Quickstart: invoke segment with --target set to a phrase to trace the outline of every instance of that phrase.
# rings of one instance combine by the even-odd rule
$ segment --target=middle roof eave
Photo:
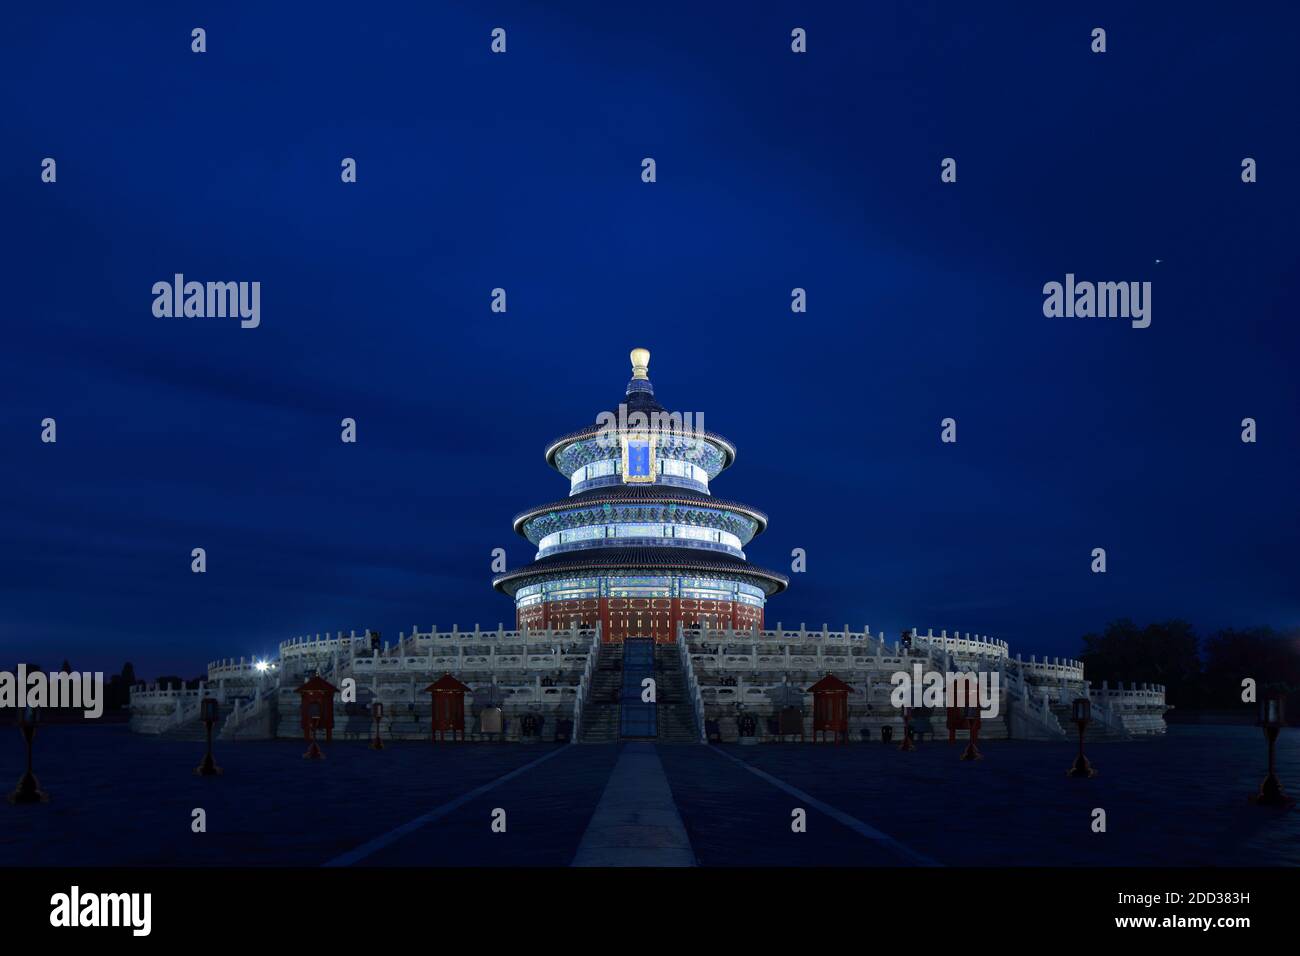
[[[767,515],[749,505],[685,488],[656,487],[652,485],[625,485],[593,489],[562,499],[525,510],[514,517],[512,525],[516,533],[524,537],[523,526],[529,519],[548,512],[562,511],[607,504],[664,503],[735,511],[754,520],[758,526],[754,536],[763,533],[768,523]]]

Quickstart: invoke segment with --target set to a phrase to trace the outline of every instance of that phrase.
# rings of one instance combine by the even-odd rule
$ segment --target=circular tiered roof
[[[784,575],[752,565],[744,557],[741,547],[767,527],[767,515],[748,505],[710,495],[707,481],[735,462],[736,448],[728,439],[704,429],[657,432],[653,423],[687,418],[670,415],[656,399],[648,374],[649,351],[636,348],[631,354],[633,369],[617,425],[597,423],[559,437],[546,446],[545,457],[549,465],[573,481],[571,496],[525,510],[514,517],[514,530],[535,544],[549,538],[531,565],[506,571],[493,579],[494,588],[512,596],[526,584],[573,577],[680,575],[693,578],[712,577],[747,583],[769,596],[785,589],[789,581]],[[638,442],[640,458],[629,465],[629,446]],[[702,456],[684,463],[681,456],[697,452]],[[599,469],[597,478],[588,478],[587,468]]]
[[[529,521],[546,514],[597,506],[620,504],[673,504],[685,507],[701,507],[736,512],[753,520],[757,525],[756,534],[765,530],[768,523],[767,515],[751,506],[686,488],[657,488],[652,485],[626,485],[617,487],[592,489],[566,498],[530,508],[516,515],[513,521],[513,528],[516,533],[526,536],[524,528]]]
[[[629,382],[622,404],[626,406],[628,416],[640,413],[648,417],[657,414],[667,414],[667,410],[655,399],[653,386],[648,379],[647,368],[650,353],[643,349],[635,349],[633,353],[633,377]],[[557,460],[563,450],[569,446],[587,440],[599,437],[607,431],[605,426],[595,423],[556,438],[547,444],[544,453],[547,464],[558,470],[562,470]],[[725,437],[703,429],[695,436],[717,446],[722,455],[721,471],[733,464],[737,453],[734,444]]]
[[[548,465],[560,471],[556,458],[568,446],[584,440],[599,437],[603,431],[602,425],[595,424],[559,437],[547,444],[544,454]],[[736,459],[737,451],[733,443],[728,439],[712,431],[704,430],[701,434],[701,438],[718,446],[724,455],[723,469],[731,466]],[[629,412],[637,410],[629,404]]]

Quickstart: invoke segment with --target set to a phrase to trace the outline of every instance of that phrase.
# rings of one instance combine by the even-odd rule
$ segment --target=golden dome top
[[[633,379],[639,379],[648,380],[648,365],[650,358],[650,351],[644,348],[634,348],[630,354],[630,358],[633,369]]]

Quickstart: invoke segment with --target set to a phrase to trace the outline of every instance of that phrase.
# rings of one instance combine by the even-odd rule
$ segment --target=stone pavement
[[[998,741],[980,745],[986,759],[967,763],[957,759],[965,743],[927,742],[908,754],[879,743],[843,746],[792,744],[729,749],[757,767],[866,821],[915,851],[948,866],[1247,866],[1300,864],[1300,812],[1282,814],[1249,805],[1247,796],[1257,790],[1266,770],[1266,748],[1261,730],[1251,727],[1174,727],[1165,738],[1089,744],[1087,753],[1100,775],[1085,781],[1065,777],[1076,747],[1042,742]],[[1300,729],[1284,730],[1278,743],[1278,775],[1293,796],[1300,795]],[[1106,810],[1106,833],[1092,832],[1092,811]]]
[[[356,866],[566,866],[574,863],[694,862],[704,866],[897,866],[932,860],[943,865],[1300,865],[1300,812],[1283,814],[1248,805],[1265,771],[1262,733],[1251,727],[1174,727],[1167,738],[1089,745],[1089,755],[1101,774],[1090,781],[1065,778],[1074,751],[1069,745],[1002,741],[987,743],[981,762],[959,762],[960,744],[926,743],[910,755],[880,744],[725,746],[393,743],[380,754],[357,742],[334,743],[321,763],[301,760],[301,741],[219,742],[215,758],[227,773],[213,780],[191,776],[203,745],[131,735],[123,725],[47,725],[38,730],[34,769],[53,801],[29,808],[0,804],[0,865],[321,865],[334,860]],[[23,746],[17,729],[0,727],[0,787],[9,790],[23,771]],[[1279,775],[1292,794],[1300,792],[1300,731],[1289,729],[1279,739]],[[1090,825],[1095,807],[1107,811],[1107,832],[1094,834]],[[192,810],[206,810],[207,833],[191,832]],[[792,811],[806,810],[807,832],[792,832]],[[492,830],[496,810],[505,810],[505,833]]]
[[[595,867],[608,866],[648,866],[661,867],[694,866],[696,861],[654,743],[635,742],[624,746],[573,860],[573,866]]]
[[[618,744],[600,745],[561,745],[555,758],[493,789],[431,826],[420,829],[364,861],[365,866],[567,866],[572,861],[618,757]],[[505,810],[506,832],[493,832],[491,825],[493,810]],[[515,749],[535,750],[535,744]]]

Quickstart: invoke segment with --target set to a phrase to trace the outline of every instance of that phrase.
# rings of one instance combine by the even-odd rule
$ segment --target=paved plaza
[[[1074,750],[1063,744],[994,741],[983,745],[984,761],[959,762],[962,745],[926,742],[910,755],[882,744],[722,746],[633,744],[563,745],[394,743],[377,753],[354,741],[329,744],[325,761],[303,761],[301,741],[220,742],[215,751],[221,778],[193,777],[203,745],[131,735],[123,725],[41,726],[36,739],[35,771],[52,801],[37,806],[0,806],[0,865],[106,866],[125,865],[567,866],[571,865],[846,866],[944,865],[1239,866],[1300,864],[1300,815],[1255,808],[1246,800],[1263,778],[1266,752],[1261,732],[1252,727],[1173,726],[1166,738],[1090,745],[1088,754],[1101,775],[1089,781],[1065,778]],[[1284,786],[1300,792],[1300,733],[1287,729],[1278,742],[1278,770]],[[10,788],[24,769],[22,739],[12,727],[0,740],[0,782]],[[191,832],[193,809],[206,810],[206,833]],[[792,832],[792,810],[806,810],[807,832]],[[1106,810],[1106,833],[1091,830],[1093,808]],[[504,811],[504,833],[492,829],[495,811]]]

